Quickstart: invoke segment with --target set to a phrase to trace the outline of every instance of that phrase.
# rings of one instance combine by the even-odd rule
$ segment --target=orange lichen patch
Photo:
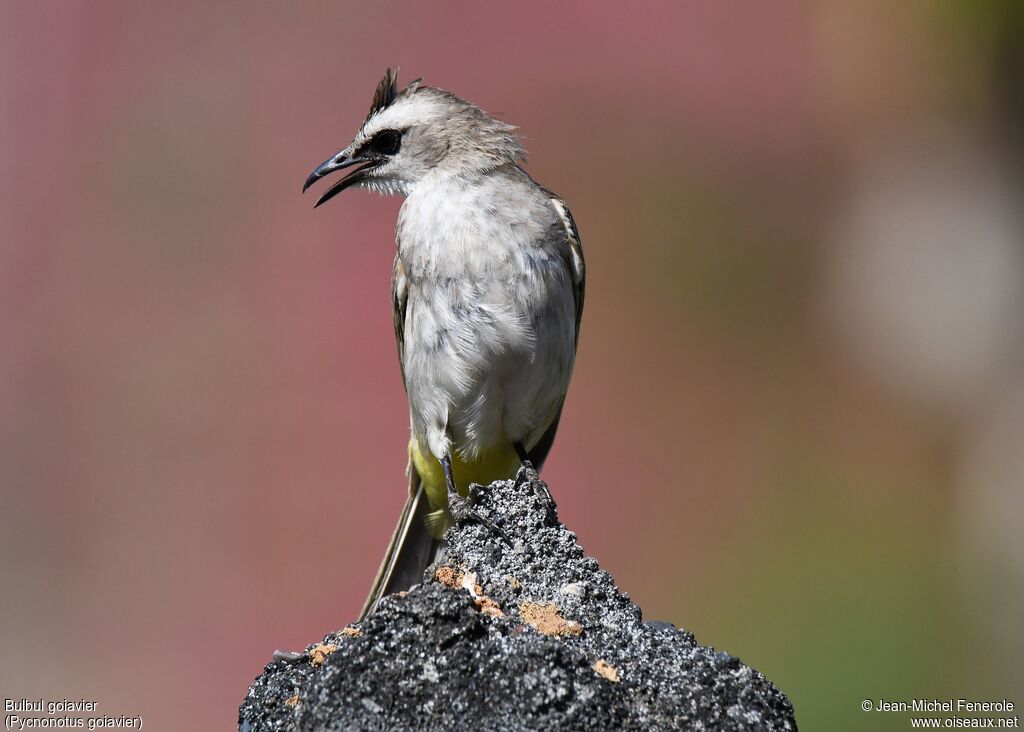
[[[595,662],[593,666],[594,671],[611,682],[618,683],[620,679],[619,670],[602,659]]]
[[[340,634],[344,636],[351,637],[361,637],[363,634],[361,630],[352,626],[346,626],[345,628],[341,629]]]
[[[441,566],[435,572],[435,579],[442,584],[452,588],[461,588],[464,575],[465,574],[461,571],[449,566]]]
[[[537,604],[539,603],[522,602],[519,607],[520,615],[526,623],[532,626],[541,634],[553,636],[578,635],[582,632],[582,626],[574,621],[569,621],[562,617],[554,603]]]
[[[521,583],[519,579],[513,576],[509,576],[507,579],[508,583],[512,588],[517,590],[521,588]]]
[[[322,665],[327,657],[328,656],[337,650],[337,646],[333,644],[319,644],[313,647],[310,652],[310,663],[314,666],[318,666]]]
[[[435,571],[435,579],[443,585],[456,589],[465,589],[470,593],[475,605],[479,611],[492,617],[503,617],[504,614],[499,604],[491,598],[485,595],[482,587],[477,581],[476,573],[464,571],[447,566],[442,566]]]
[[[299,704],[300,700],[300,696],[297,692],[296,694],[289,698],[285,700],[285,704],[290,707],[294,707]]]
[[[492,617],[503,617],[504,614],[499,604],[491,598],[485,595],[479,595],[474,601],[475,605],[481,613],[485,614]]]
[[[503,617],[504,614],[500,606],[495,600],[484,594],[483,588],[477,581],[477,574],[472,572],[466,572],[463,577],[462,582],[462,586],[469,591],[474,601],[474,605],[483,613],[492,617]]]
[[[403,590],[396,593],[395,594],[397,597],[402,598],[406,597],[408,595],[408,591]]]

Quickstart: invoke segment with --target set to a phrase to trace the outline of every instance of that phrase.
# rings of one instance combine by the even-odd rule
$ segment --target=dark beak
[[[343,153],[339,153],[316,168],[308,177],[303,186],[303,193],[316,181],[338,170],[348,168],[354,165],[362,165],[331,186],[319,199],[314,206],[314,209],[353,185],[365,179],[368,171],[380,165],[383,161],[361,156],[347,157]]]

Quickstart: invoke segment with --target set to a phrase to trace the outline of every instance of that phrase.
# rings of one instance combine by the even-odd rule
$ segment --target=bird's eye
[[[389,129],[381,131],[374,135],[370,143],[370,147],[374,152],[385,155],[394,155],[399,151],[401,143],[401,133],[396,130]]]

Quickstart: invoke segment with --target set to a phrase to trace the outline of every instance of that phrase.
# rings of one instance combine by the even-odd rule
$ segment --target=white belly
[[[463,279],[439,283],[410,283],[405,329],[405,369],[413,431],[437,455],[444,455],[447,437],[464,457],[471,459],[488,448],[520,441],[531,447],[550,423],[567,389],[573,362],[574,307],[570,287],[556,272],[543,273],[540,291],[515,297],[515,291],[524,289],[525,282],[513,283]]]
[[[405,215],[399,250],[408,281],[408,299],[405,322],[404,365],[413,434],[439,458],[452,448],[469,460],[489,449],[520,441],[529,449],[535,444],[555,416],[568,387],[574,359],[575,307],[571,277],[561,251],[540,241],[547,230],[542,225],[509,226],[507,221],[491,216],[460,221],[461,212],[480,210],[464,203],[454,208],[450,195]],[[411,237],[414,222],[419,235]]]

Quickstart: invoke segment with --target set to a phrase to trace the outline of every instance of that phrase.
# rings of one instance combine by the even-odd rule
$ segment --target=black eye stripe
[[[368,144],[369,149],[378,154],[387,155],[395,155],[400,149],[402,136],[401,132],[391,129],[386,129],[375,134]]]

